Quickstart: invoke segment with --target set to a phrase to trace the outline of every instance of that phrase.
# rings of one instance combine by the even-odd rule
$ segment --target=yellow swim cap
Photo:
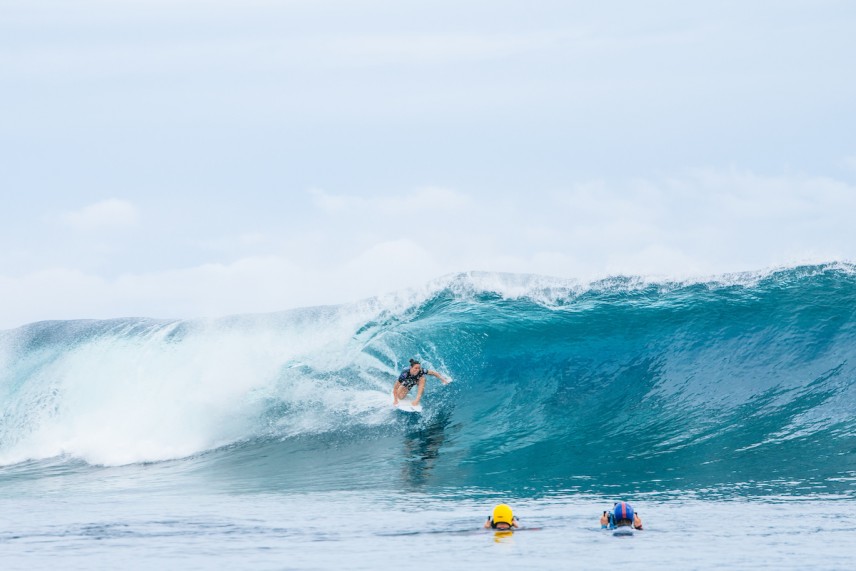
[[[505,523],[511,525],[513,517],[512,509],[508,505],[504,504],[499,504],[494,508],[492,516],[492,520],[494,524],[499,523]]]

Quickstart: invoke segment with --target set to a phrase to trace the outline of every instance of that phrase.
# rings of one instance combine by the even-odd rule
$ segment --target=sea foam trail
[[[405,473],[410,484],[573,487],[590,480],[606,487],[615,482],[644,481],[640,489],[653,489],[662,481],[698,486],[778,481],[825,491],[851,486],[856,468],[856,273],[851,264],[828,264],[686,282],[616,278],[586,285],[536,276],[467,273],[436,281],[420,290],[354,304],[204,321],[162,321],[131,319],[37,323],[0,334],[0,463],[63,456],[105,466],[186,457],[219,449],[199,464],[294,485],[379,485]],[[396,374],[411,355],[456,380],[444,389],[431,378],[425,399],[426,414],[405,423],[389,408],[389,392]]]

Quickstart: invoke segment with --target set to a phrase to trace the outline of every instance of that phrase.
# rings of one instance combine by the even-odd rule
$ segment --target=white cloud
[[[343,269],[349,280],[361,283],[361,288],[371,294],[386,292],[426,282],[446,272],[446,267],[436,260],[433,253],[410,239],[405,238],[381,242],[370,247],[345,263]]]
[[[536,34],[472,34],[372,35],[341,37],[325,40],[323,51],[327,52],[332,61],[354,65],[428,64],[455,63],[501,58],[544,48],[556,44],[561,35],[547,31]]]
[[[698,170],[658,179],[586,184],[555,195],[561,210],[574,213],[573,232],[569,232],[582,251],[590,250],[610,272],[681,275],[685,273],[734,271],[814,259],[823,260],[856,255],[856,228],[848,221],[849,213],[856,211],[856,187],[825,177],[769,177],[741,171]]]
[[[473,206],[473,199],[467,195],[448,188],[428,186],[410,192],[391,195],[369,197],[343,194],[332,194],[320,189],[313,189],[309,191],[316,206],[327,213],[344,213],[350,216],[357,214],[374,218],[403,217],[414,216],[420,212],[450,213]]]
[[[395,195],[336,195],[314,190],[315,211],[307,213],[299,226],[282,227],[280,235],[236,232],[222,244],[234,244],[232,262],[198,264],[183,268],[128,273],[113,279],[72,268],[47,269],[15,277],[0,277],[0,299],[13,300],[1,316],[0,327],[11,327],[40,319],[101,318],[132,315],[179,317],[273,311],[295,307],[351,301],[425,283],[440,275],[469,270],[542,274],[585,280],[620,274],[678,278],[764,268],[795,263],[856,259],[856,227],[849,219],[856,210],[856,187],[825,177],[795,176],[762,176],[745,170],[696,170],[658,178],[589,181],[561,191],[481,195],[442,188],[425,188]],[[98,227],[109,208],[78,211],[81,227]]]
[[[73,45],[48,43],[25,45],[15,55],[0,51],[0,69],[11,76],[26,77],[42,74],[63,77],[73,74],[89,77],[141,74],[172,74],[191,69],[202,71],[212,69],[233,71],[250,69],[258,72],[285,69],[293,70],[322,68],[339,69],[391,66],[434,65],[465,62],[470,63],[506,57],[547,47],[558,42],[561,36],[547,31],[538,34],[516,35],[435,33],[420,35],[298,35],[254,36],[211,39],[159,38],[157,42],[143,42],[138,38],[110,39],[110,44],[98,39]]]
[[[353,204],[360,204],[363,202],[360,198],[330,194],[321,189],[311,189],[309,192],[313,199],[313,203],[322,210],[329,212],[344,212]]]
[[[450,189],[439,187],[425,187],[411,193],[382,198],[372,201],[380,213],[385,215],[415,216],[421,213],[449,213],[471,208],[474,204],[473,199],[467,195]]]
[[[92,204],[77,210],[65,212],[58,217],[62,223],[76,230],[83,231],[95,231],[105,229],[127,228],[137,226],[139,222],[139,213],[137,207],[129,202],[117,199],[110,199]]]
[[[431,254],[407,239],[375,244],[344,263],[329,267],[320,261],[313,265],[295,263],[283,256],[249,256],[227,264],[207,264],[179,269],[124,275],[111,279],[70,268],[53,268],[13,278],[0,276],[0,298],[13,300],[0,317],[0,330],[39,320],[143,316],[161,318],[216,316],[235,313],[269,312],[290,308],[352,301],[426,282],[444,272],[442,266],[432,263]]]
[[[849,222],[847,213],[856,211],[856,188],[826,177],[794,176],[763,176],[745,170],[690,170],[670,176],[642,179],[587,181],[561,191],[520,193],[479,197],[449,189],[428,189],[392,196],[324,196],[337,207],[323,212],[334,219],[338,234],[348,237],[341,243],[371,251],[372,244],[391,244],[403,237],[441,272],[477,270],[545,273],[572,278],[588,278],[620,273],[676,277],[753,269],[775,265],[853,257],[856,252],[856,230]],[[391,255],[393,265],[402,264]]]

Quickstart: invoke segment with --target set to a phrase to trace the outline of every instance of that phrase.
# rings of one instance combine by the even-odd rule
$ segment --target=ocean
[[[300,569],[485,568],[504,564],[526,569],[591,569],[627,563],[639,569],[856,569],[856,266],[842,262],[681,281],[618,277],[587,284],[530,275],[467,273],[442,278],[416,289],[349,304],[201,320],[121,319],[38,322],[0,333],[0,555],[3,569]],[[390,388],[410,357],[454,380],[446,386],[429,376],[421,415],[392,409]],[[599,515],[621,499],[634,505],[646,525],[630,538],[599,529]],[[524,529],[511,534],[481,529],[495,503],[511,504]]]

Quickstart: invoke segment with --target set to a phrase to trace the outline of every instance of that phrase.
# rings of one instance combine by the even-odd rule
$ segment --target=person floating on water
[[[418,360],[410,359],[410,365],[409,369],[405,369],[398,378],[395,383],[392,391],[394,399],[393,405],[398,405],[399,400],[403,399],[414,386],[418,385],[418,389],[416,397],[410,405],[417,406],[423,395],[425,384],[425,376],[430,375],[436,377],[441,380],[444,385],[450,382],[439,373],[435,371],[423,369]]]
[[[484,528],[490,528],[498,530],[510,530],[519,528],[519,521],[513,514],[512,509],[507,504],[499,504],[493,510],[492,515],[488,516],[487,520],[484,525]]]
[[[640,530],[644,529],[639,515],[629,503],[621,501],[616,503],[613,508],[612,512],[604,511],[600,519],[601,529],[614,529],[629,526],[634,529]]]

